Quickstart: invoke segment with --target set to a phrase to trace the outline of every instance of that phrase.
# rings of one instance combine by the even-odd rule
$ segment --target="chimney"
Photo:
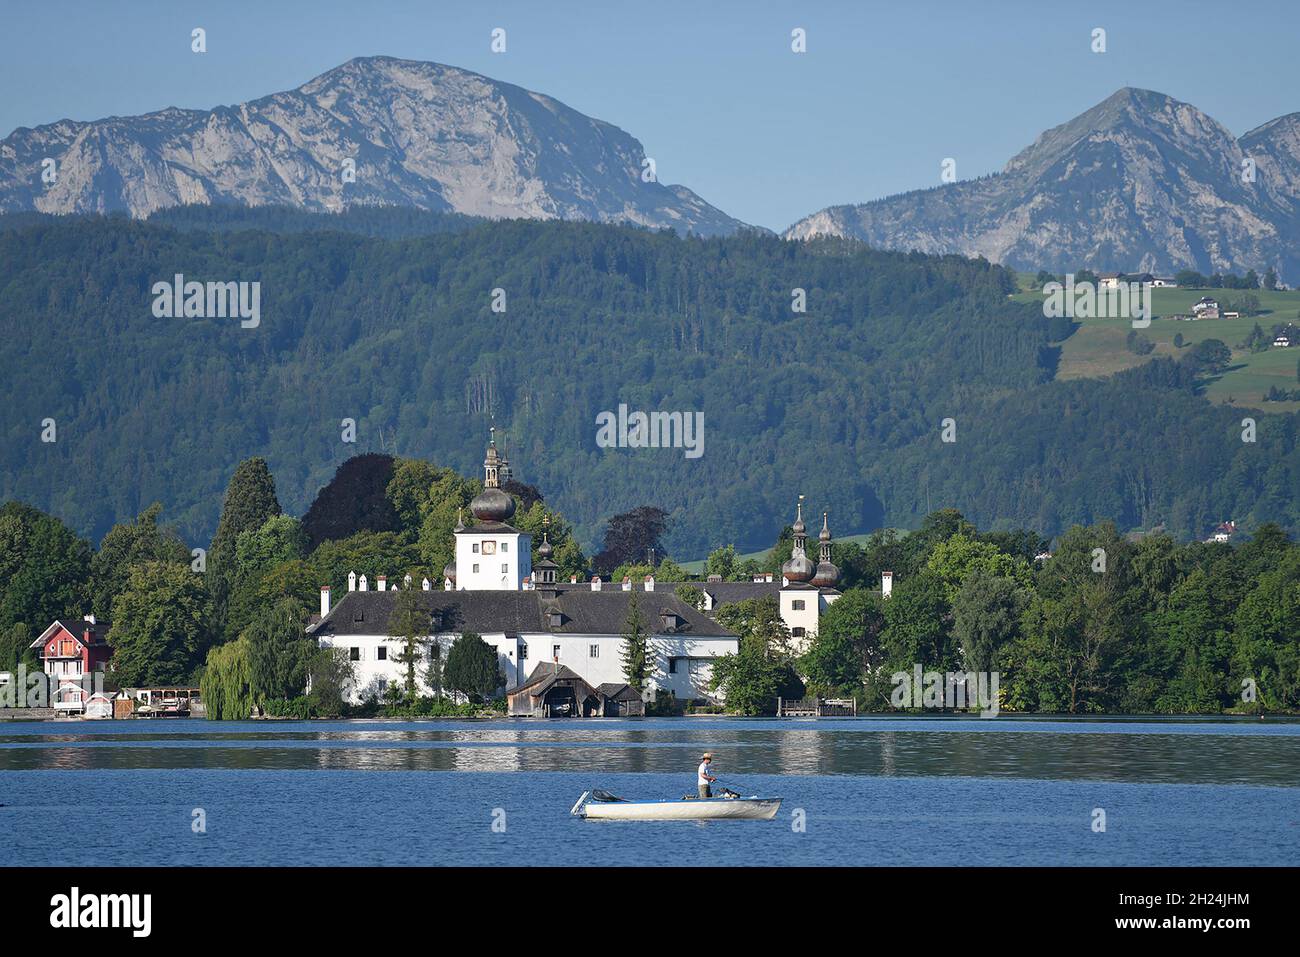
[[[403,586],[409,589],[412,583],[412,577],[408,572],[403,579]]]
[[[631,591],[631,581],[629,576],[625,576],[622,580],[622,591]]]
[[[709,574],[706,578],[706,583],[721,583],[723,580],[721,574]]]
[[[765,580],[765,576],[761,574],[757,574],[753,576],[752,581],[755,583],[763,583]]]
[[[364,592],[368,591],[368,581],[366,575],[362,574],[359,579],[358,586],[359,584],[359,591]]]
[[[766,573],[765,578],[766,583],[773,583],[773,573]]]
[[[432,586],[430,580],[426,577],[422,579],[421,587],[423,591],[430,591]]]
[[[96,616],[92,613],[84,615],[84,620],[92,625],[96,624]]]
[[[521,582],[521,590],[527,591],[533,589],[532,575],[524,577]]]
[[[323,619],[329,615],[331,606],[331,589],[329,585],[320,587],[320,614]]]
[[[576,584],[578,580],[576,575],[571,575],[570,580],[570,584]]]
[[[348,576],[348,591],[351,592],[356,590],[356,583],[357,577],[354,571],[351,571]]]
[[[883,598],[887,598],[892,594],[893,578],[893,571],[883,571],[881,578],[881,589]]]
[[[379,575],[377,579],[377,590],[381,592],[386,591],[386,587],[387,579],[385,575]]]
[[[647,592],[654,592],[655,580],[653,575],[646,575],[644,578],[644,590]]]
[[[598,592],[602,590],[602,579],[598,576],[594,576],[591,580],[591,590]]]

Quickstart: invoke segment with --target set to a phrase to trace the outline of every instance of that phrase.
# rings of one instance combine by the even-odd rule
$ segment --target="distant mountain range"
[[[863,204],[830,207],[799,221],[784,233],[795,240],[826,235],[857,238],[883,248],[979,256],[1016,268],[1064,270],[1083,266],[1169,273],[1185,267],[1207,272],[1273,268],[1300,281],[1300,112],[1278,118],[1238,138],[1197,108],[1154,91],[1125,88],[1066,123],[1049,130],[1007,163],[1001,174],[898,195]],[[1247,174],[1247,158],[1254,160],[1253,182]]]
[[[395,205],[497,218],[558,219],[624,223],[710,235],[732,233],[745,225],[716,209],[684,186],[647,181],[643,144],[617,127],[584,115],[547,96],[455,67],[386,57],[355,58],[296,89],[246,103],[207,110],[169,108],[141,116],[82,122],[66,120],[32,129],[20,128],[0,142],[0,211],[71,213],[125,211],[134,217],[185,204],[287,205],[318,212],[368,205]],[[46,158],[55,160],[56,182],[46,183],[42,178]]]
[[[291,91],[212,110],[165,109],[151,114],[17,129],[0,143],[0,211],[127,212],[136,217],[184,204],[278,205],[319,212],[371,206],[398,206],[492,218],[560,219],[666,227],[702,235],[727,235],[746,226],[682,186],[644,180],[646,153],[636,138],[544,95],[450,66],[385,57],[355,58]],[[1042,134],[995,175],[821,211],[790,226],[785,237],[848,236],[882,248],[976,256],[1024,270],[1093,268],[1166,273],[1189,267],[1204,272],[1277,269],[1284,279],[1300,284],[1300,113],[1280,117],[1238,138],[1204,112],[1159,93],[1126,87],[1079,116]],[[47,160],[55,161],[56,182],[42,180]]]

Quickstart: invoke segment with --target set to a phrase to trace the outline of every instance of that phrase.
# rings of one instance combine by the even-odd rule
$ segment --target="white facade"
[[[793,588],[782,588],[779,594],[780,616],[791,634],[791,644],[796,652],[802,653],[817,632],[820,612],[820,596],[817,589],[810,587],[795,587]]]
[[[591,685],[625,682],[622,658],[624,642],[621,636],[601,635],[534,633],[515,635],[481,634],[482,639],[497,651],[499,666],[505,679],[503,689],[520,685],[539,662],[554,662],[570,667]],[[714,658],[738,652],[738,638],[671,635],[654,635],[649,639],[655,662],[650,684],[686,700],[713,697],[707,690]],[[347,649],[357,680],[347,695],[354,704],[370,696],[382,696],[390,685],[405,686],[406,666],[395,660],[403,648],[402,640],[380,635],[321,635],[319,646]],[[440,634],[431,639],[416,670],[419,694],[433,694],[425,674],[434,641],[444,659],[457,634]]]
[[[456,576],[455,589],[460,590],[520,590],[524,580],[532,575],[531,556],[531,535],[506,526],[497,526],[493,531],[481,531],[477,525],[456,533]]]

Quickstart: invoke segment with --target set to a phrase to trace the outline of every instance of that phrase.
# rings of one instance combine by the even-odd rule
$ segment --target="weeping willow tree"
[[[252,679],[252,657],[250,643],[245,636],[210,650],[200,686],[208,718],[216,720],[240,720],[248,718],[253,706]]]

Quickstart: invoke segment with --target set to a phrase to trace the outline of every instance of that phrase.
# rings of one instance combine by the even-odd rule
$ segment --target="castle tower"
[[[444,571],[446,580],[457,590],[521,590],[524,580],[531,576],[531,536],[508,524],[516,509],[514,498],[500,489],[502,470],[509,476],[509,465],[498,452],[493,427],[484,460],[484,488],[469,504],[476,523],[466,528],[459,519],[456,531],[456,556],[454,564]]]
[[[816,568],[806,554],[806,527],[802,515],[803,495],[798,500],[796,519],[792,527],[794,538],[791,557],[782,566],[782,583],[779,600],[781,616],[791,635],[791,642],[796,652],[802,652],[816,633],[820,614],[819,589],[810,582],[816,573]]]

